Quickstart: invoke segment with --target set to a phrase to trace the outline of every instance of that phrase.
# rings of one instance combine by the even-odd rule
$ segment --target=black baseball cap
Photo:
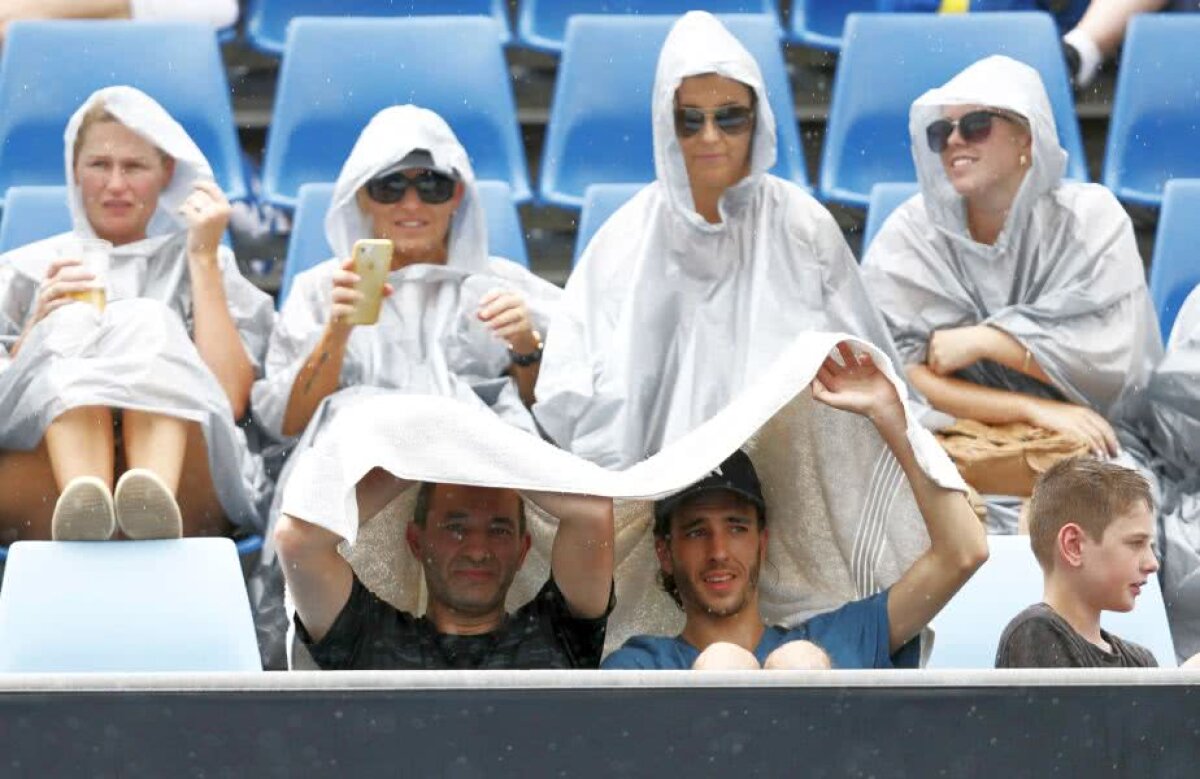
[[[757,506],[761,518],[765,518],[766,506],[758,476],[752,462],[747,454],[739,449],[702,479],[679,492],[655,502],[654,509],[655,520],[654,535],[661,537],[669,533],[671,516],[675,509],[686,500],[703,493],[717,490],[730,492]]]

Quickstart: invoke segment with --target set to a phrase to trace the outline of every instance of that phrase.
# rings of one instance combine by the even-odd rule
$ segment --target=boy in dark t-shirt
[[[1156,667],[1154,655],[1145,648],[1112,635],[1100,628],[1101,611],[1131,611],[1143,585],[1159,568],[1153,547],[1155,536],[1154,502],[1147,481],[1134,470],[1090,458],[1075,458],[1059,462],[1042,474],[1028,503],[1031,546],[1044,574],[1044,602],[1025,609],[1005,628],[996,655],[996,668]]]
[[[525,496],[560,521],[551,553],[551,578],[531,601],[510,615],[505,610],[505,598],[530,546],[521,496],[514,490],[423,483],[405,536],[412,553],[422,564],[428,594],[426,615],[419,617],[397,610],[366,589],[337,549],[342,537],[316,523],[283,514],[274,535],[296,611],[297,634],[322,669],[509,669],[598,667],[612,605],[613,519],[611,498],[528,492]],[[375,515],[408,485],[378,469],[358,483],[357,502],[364,521]]]

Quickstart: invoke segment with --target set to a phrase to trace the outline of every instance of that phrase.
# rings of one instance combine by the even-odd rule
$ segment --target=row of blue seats
[[[437,110],[455,127],[481,178],[508,182],[518,203],[533,199],[510,77],[493,21],[477,17],[415,17],[403,19],[299,19],[290,26],[267,141],[263,174],[264,198],[284,208],[295,208],[301,184],[333,180],[359,131],[371,115],[387,105],[412,102]],[[151,94],[181,121],[208,156],[225,191],[236,200],[248,195],[225,76],[214,35],[197,27],[106,22],[18,22],[10,26],[0,66],[0,192],[15,184],[62,183],[61,130],[68,116],[93,89],[127,82]],[[906,123],[911,100],[981,57],[1002,52],[1039,68],[1050,94],[1061,139],[1070,156],[1069,177],[1087,179],[1081,135],[1054,24],[1044,13],[979,15],[854,14],[847,21],[847,42],[836,71],[817,193],[825,200],[864,208],[875,182],[914,180]],[[650,102],[654,65],[671,17],[576,16],[570,22],[547,127],[538,198],[544,204],[578,210],[589,184],[653,179]],[[1145,15],[1135,19],[1124,47],[1102,179],[1124,202],[1157,207],[1167,179],[1200,176],[1200,61],[1191,49],[1200,37],[1200,16]],[[770,16],[740,15],[725,20],[761,63],[778,122],[779,158],[773,173],[809,187],[785,61]],[[447,64],[447,41],[453,41],[454,67]]]
[[[251,46],[265,53],[280,57],[285,51],[288,25],[295,18],[311,16],[358,16],[381,17],[431,15],[479,15],[489,17],[499,24],[501,42],[506,45],[515,42],[524,47],[552,54],[562,53],[569,19],[577,14],[600,14],[678,15],[690,10],[706,10],[716,13],[763,13],[773,18],[778,36],[790,42],[833,51],[841,49],[843,24],[849,13],[877,11],[879,0],[792,0],[787,28],[782,23],[783,14],[778,0],[580,0],[522,0],[519,6],[515,37],[510,27],[506,0],[252,0],[245,19],[246,39]]]
[[[1150,290],[1165,339],[1187,294],[1200,283],[1200,263],[1196,262],[1195,249],[1200,243],[1200,179],[1179,179],[1168,182],[1165,191],[1150,274]],[[6,207],[0,218],[0,253],[71,228],[63,187],[12,187],[5,196]],[[324,219],[332,194],[332,183],[314,183],[301,186],[278,301],[285,301],[295,275],[333,255],[324,233]],[[528,266],[528,254],[515,200],[505,182],[481,181],[479,190],[487,216],[490,251]],[[644,184],[599,184],[587,188],[577,231],[575,256],[576,260],[595,232],[606,219]],[[874,186],[869,201],[863,239],[863,254],[891,211],[918,190],[914,183],[882,183]]]

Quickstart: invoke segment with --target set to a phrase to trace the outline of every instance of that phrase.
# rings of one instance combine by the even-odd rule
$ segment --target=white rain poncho
[[[18,248],[0,257],[0,334],[11,346],[33,312],[39,288],[48,267],[71,237],[96,237],[87,219],[73,168],[73,148],[84,113],[101,102],[110,115],[175,159],[174,175],[160,196],[144,240],[115,247],[106,281],[107,305],[103,314],[89,304],[68,305],[47,316],[32,329],[15,359],[0,371],[0,449],[28,450],[37,446],[50,422],[69,408],[101,406],[158,413],[199,423],[204,431],[215,489],[230,521],[245,528],[259,528],[270,490],[260,460],[248,451],[245,433],[235,422],[227,395],[192,343],[193,314],[186,249],[187,229],[177,210],[199,180],[213,181],[210,167],[195,143],[161,106],[139,90],[113,86],[94,93],[68,122],[64,140],[68,198],[74,231]],[[241,276],[231,251],[221,246],[219,258],[229,310],[249,359],[259,369],[274,320],[271,299]]]
[[[1162,560],[1161,579],[1178,658],[1182,660],[1200,652],[1200,289],[1188,296],[1175,323],[1166,356],[1153,372],[1139,415],[1139,433],[1149,451],[1161,488],[1159,547]]]
[[[621,208],[596,233],[567,283],[560,314],[550,332],[536,393],[535,417],[556,443],[582,457],[608,467],[625,467],[648,457],[713,416],[776,360],[797,335],[807,330],[841,331],[861,337],[894,356],[887,329],[865,292],[856,263],[833,216],[797,186],[767,173],[776,158],[775,123],[758,65],[746,49],[710,14],[692,11],[678,21],[666,39],[658,63],[652,108],[656,179]],[[673,120],[674,94],[684,77],[713,72],[749,85],[758,95],[750,175],[724,193],[719,204],[722,222],[710,225],[696,212]]]
[[[871,244],[863,263],[864,278],[889,327],[904,364],[924,363],[929,340],[935,330],[985,324],[1006,332],[1026,347],[1053,382],[1053,387],[991,361],[982,361],[959,372],[958,377],[983,385],[1088,406],[1116,424],[1129,415],[1163,349],[1130,219],[1110,192],[1100,185],[1062,182],[1067,154],[1059,145],[1050,103],[1037,71],[1008,57],[994,56],[975,63],[941,87],[925,93],[911,106],[910,121],[913,155],[922,192],[895,209]],[[1000,235],[992,246],[974,242],[967,227],[964,202],[947,178],[939,156],[928,148],[924,129],[950,105],[978,105],[1006,109],[1027,118],[1032,132],[1032,160]],[[1015,500],[989,498],[991,528],[1010,533],[1016,528]]]

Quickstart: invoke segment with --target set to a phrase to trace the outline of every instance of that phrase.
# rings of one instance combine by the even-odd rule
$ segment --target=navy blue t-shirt
[[[792,629],[775,626],[767,627],[754,653],[761,665],[772,652],[784,643],[799,640],[807,640],[821,647],[830,658],[833,669],[916,667],[918,642],[914,640],[903,647],[893,656],[890,652],[890,625],[887,610],[888,590],[866,598],[848,603],[833,611],[819,615]],[[680,637],[642,635],[630,638],[623,646],[610,654],[601,665],[601,669],[690,669],[700,654],[699,650]]]

